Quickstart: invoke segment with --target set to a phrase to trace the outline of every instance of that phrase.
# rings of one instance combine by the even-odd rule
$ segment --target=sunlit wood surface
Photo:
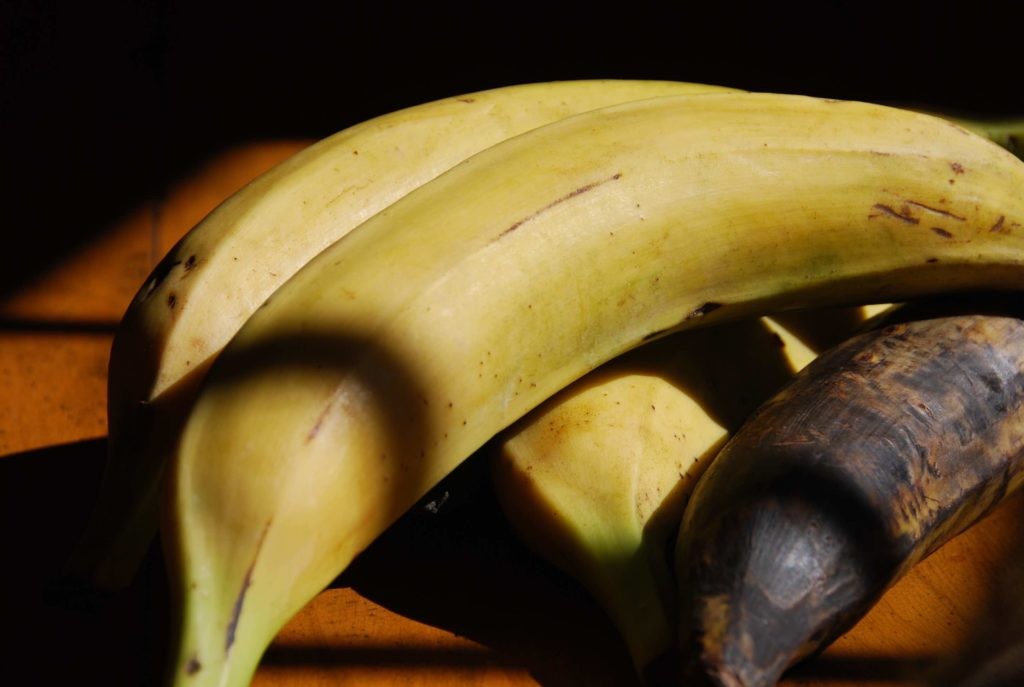
[[[259,172],[299,148],[301,141],[249,145],[222,155],[141,207],[126,207],[120,221],[102,230],[88,247],[14,292],[0,294],[0,498],[2,542],[0,592],[5,640],[0,647],[0,684],[77,685],[150,685],[158,682],[167,612],[160,555],[155,546],[133,587],[105,599],[84,598],[73,604],[54,590],[54,580],[91,506],[105,457],[105,367],[114,329],[132,295],[159,257],[216,203]],[[253,683],[259,687],[473,685],[633,685],[625,650],[602,613],[577,586],[525,552],[508,533],[488,491],[483,462],[470,461],[453,484],[451,501],[438,515],[414,511],[377,542],[333,586],[319,595],[281,631],[263,661]],[[946,661],[968,643],[999,631],[1000,611],[1006,604],[1000,580],[1022,545],[1024,498],[1014,497],[987,519],[928,559],[885,595],[873,611],[822,655],[791,671],[782,684],[810,686],[925,684],[927,677],[948,670]]]

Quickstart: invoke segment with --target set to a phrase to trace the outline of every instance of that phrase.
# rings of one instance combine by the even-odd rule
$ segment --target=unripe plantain
[[[764,93],[660,97],[579,115],[500,143],[407,195],[313,259],[255,313],[215,363],[178,442],[164,513],[166,551],[180,626],[171,674],[179,685],[244,685],[276,630],[422,494],[487,440],[568,383],[630,348],[673,331],[795,306],[900,300],[927,292],[1012,286],[1024,279],[1024,165],[1003,149],[943,120],[880,106]]]

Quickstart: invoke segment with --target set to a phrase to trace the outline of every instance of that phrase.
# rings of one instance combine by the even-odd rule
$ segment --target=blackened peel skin
[[[677,548],[681,608],[681,650],[689,673],[717,685],[755,687],[775,684],[787,666],[819,650],[863,616],[883,592],[911,566],[988,513],[1022,482],[1024,475],[1024,322],[996,297],[981,301],[956,300],[948,305],[922,304],[891,315],[870,330],[821,355],[760,409],[724,448],[697,488],[684,517]]]

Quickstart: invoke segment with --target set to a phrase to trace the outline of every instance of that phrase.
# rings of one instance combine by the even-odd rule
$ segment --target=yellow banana
[[[462,95],[402,110],[356,125],[315,144],[266,173],[226,201],[186,235],[164,259],[130,305],[115,339],[110,363],[108,396],[109,460],[97,510],[69,565],[71,574],[102,588],[117,588],[129,582],[156,529],[157,486],[169,448],[209,363],[254,310],[281,284],[313,256],[367,218],[421,184],[482,149],[527,130],[596,107],[667,94],[727,91],[725,87],[660,81],[594,80],[529,84]]]
[[[684,333],[619,357],[567,387],[509,428],[496,444],[491,465],[496,495],[512,527],[530,548],[585,585],[616,623],[640,674],[675,669],[662,660],[672,641],[671,572],[664,554],[694,484],[725,441],[757,405],[773,394],[789,371],[799,371],[822,350],[843,340],[855,325],[889,306],[875,305],[860,308],[787,312],[768,318]],[[953,120],[1020,156],[1024,122],[957,119]],[[770,345],[768,333],[783,345]]]
[[[493,449],[492,472],[496,496],[514,531],[531,549],[582,583],[609,613],[625,641],[639,674],[661,683],[659,671],[676,669],[664,660],[673,640],[673,581],[665,554],[696,480],[742,421],[777,389],[789,374],[800,370],[821,351],[844,340],[859,323],[889,307],[883,304],[852,308],[787,312],[751,321],[681,333],[619,357],[567,387],[506,430]],[[1024,149],[1013,147],[1024,123],[955,119],[959,123],[1019,155]]]
[[[899,300],[928,292],[1017,286],[1024,277],[1024,164],[999,147],[942,119],[881,106],[784,95],[742,93],[659,97],[577,115],[499,143],[413,191],[319,254],[267,300],[217,358],[178,441],[163,509],[164,540],[178,623],[170,676],[175,685],[245,685],[275,631],[426,490],[495,434],[570,382],[628,349],[673,331],[795,306]]]
[[[491,465],[496,497],[514,531],[534,551],[583,584],[614,621],[629,650],[638,673],[652,682],[664,682],[659,672],[675,667],[661,661],[674,643],[674,580],[666,554],[695,482],[726,440],[758,405],[773,394],[824,347],[848,334],[866,316],[861,308],[788,312],[780,317],[789,328],[768,317],[678,333],[620,356],[553,396],[508,429],[494,444]]]

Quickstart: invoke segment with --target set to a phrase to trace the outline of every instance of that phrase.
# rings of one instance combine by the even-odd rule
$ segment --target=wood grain
[[[34,684],[152,685],[158,682],[167,612],[160,549],[154,547],[133,587],[107,598],[69,597],[58,585],[60,566],[90,510],[103,465],[105,448],[105,372],[114,326],[154,262],[196,221],[247,180],[302,147],[302,140],[249,145],[219,156],[142,207],[124,209],[123,218],[82,251],[0,299],[0,403],[5,410],[0,425],[0,535],[6,544],[0,568],[3,634],[14,639],[0,645],[0,684],[8,684],[31,668]],[[282,630],[264,658],[253,684],[260,687],[472,685],[487,686],[633,685],[626,652],[607,619],[577,585],[528,554],[510,535],[489,491],[485,463],[476,456],[440,488],[452,496],[439,514],[416,508],[369,549],[331,587],[319,595]],[[918,566],[882,598],[872,612],[822,654],[787,674],[782,685],[816,687],[925,684],[927,676],[945,669],[950,656],[975,638],[991,632],[998,603],[1006,603],[1000,580],[1024,540],[1024,498],[1017,496]]]

